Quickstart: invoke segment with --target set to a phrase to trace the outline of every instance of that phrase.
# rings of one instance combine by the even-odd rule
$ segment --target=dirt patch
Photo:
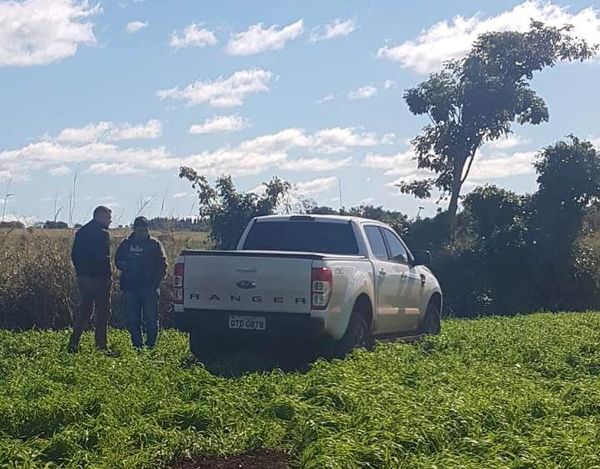
[[[201,456],[191,460],[189,459],[182,460],[171,466],[171,469],[290,469],[290,456],[284,453],[270,450],[261,450],[261,451],[243,454],[229,457]]]

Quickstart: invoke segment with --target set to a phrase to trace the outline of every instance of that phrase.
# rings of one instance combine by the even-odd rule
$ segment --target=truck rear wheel
[[[419,333],[427,335],[438,335],[441,331],[441,314],[438,307],[434,302],[430,302],[427,308],[425,316],[419,328]]]
[[[199,331],[190,330],[189,335],[189,343],[190,349],[192,353],[196,358],[201,359],[205,358],[209,354],[214,351],[215,346],[215,342],[213,338],[207,334]]]
[[[336,341],[331,344],[331,356],[334,358],[343,358],[353,350],[359,348],[370,349],[373,343],[370,333],[369,328],[365,315],[355,309],[351,315],[345,334],[340,340]]]

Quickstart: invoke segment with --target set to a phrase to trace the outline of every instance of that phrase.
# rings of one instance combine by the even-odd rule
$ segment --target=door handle
[[[384,276],[386,276],[386,272],[383,268],[379,270],[379,275],[383,277]]]

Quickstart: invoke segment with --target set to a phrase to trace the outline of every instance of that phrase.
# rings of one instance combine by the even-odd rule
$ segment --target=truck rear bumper
[[[304,340],[324,336],[324,318],[313,318],[309,314],[287,313],[242,312],[232,311],[208,310],[197,310],[187,309],[182,311],[175,311],[175,327],[183,331],[199,331],[203,333],[213,334],[217,337],[230,338],[234,340],[255,339],[260,341],[270,339],[286,341],[297,340]],[[260,316],[266,318],[266,330],[229,329],[229,314],[248,316]]]

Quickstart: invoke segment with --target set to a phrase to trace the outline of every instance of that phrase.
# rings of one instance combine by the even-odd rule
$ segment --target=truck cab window
[[[409,259],[408,253],[406,249],[402,243],[394,233],[387,229],[383,228],[382,230],[390,251],[391,258],[395,261],[404,263],[408,263]]]
[[[385,243],[382,235],[380,230],[378,226],[365,226],[365,231],[371,250],[373,254],[377,259],[384,260],[388,260],[388,255]]]

